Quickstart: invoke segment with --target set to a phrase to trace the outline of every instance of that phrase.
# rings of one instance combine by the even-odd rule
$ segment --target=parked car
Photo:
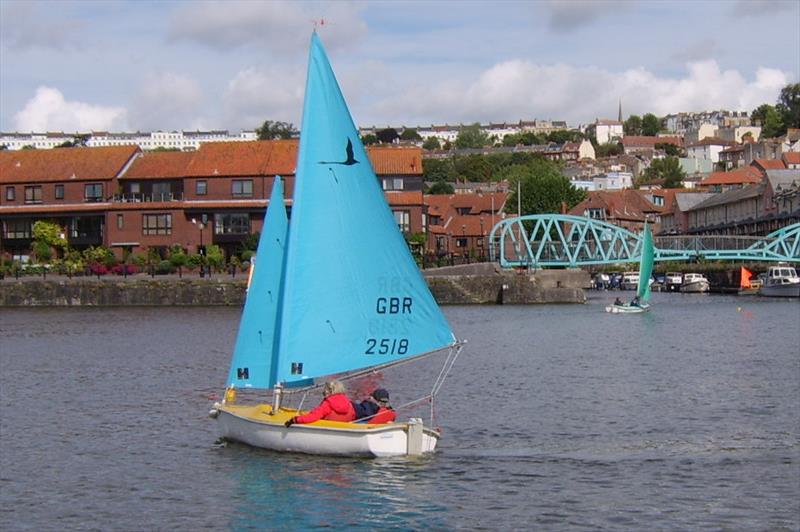
[[[593,283],[594,288],[598,290],[604,290],[609,288],[610,286],[611,277],[605,273],[599,273],[594,276]]]

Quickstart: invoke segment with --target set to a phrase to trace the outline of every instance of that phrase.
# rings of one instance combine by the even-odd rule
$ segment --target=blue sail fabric
[[[642,247],[642,253],[640,263],[639,280],[637,288],[637,295],[642,303],[647,302],[651,296],[650,283],[650,279],[652,275],[654,260],[654,247],[652,233],[645,222],[643,234]]]
[[[278,358],[270,384],[295,382],[386,363],[439,349],[453,343],[455,338],[411,255],[370,163],[317,33],[312,35],[288,248],[280,325]]]
[[[287,238],[288,225],[281,178],[276,175],[256,254],[254,267],[241,319],[227,382],[228,386],[261,388],[265,389],[270,388],[269,377],[276,344],[277,320]]]

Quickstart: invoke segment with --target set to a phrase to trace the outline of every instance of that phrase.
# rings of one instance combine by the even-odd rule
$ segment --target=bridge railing
[[[505,267],[523,266],[532,267],[555,267],[639,262],[641,254],[641,236],[628,230],[594,219],[564,215],[532,215],[501,220],[490,232],[490,257]],[[720,235],[704,236],[660,236],[655,239],[655,261],[683,261],[700,259],[721,260],[800,261],[800,224],[793,224],[764,237]]]

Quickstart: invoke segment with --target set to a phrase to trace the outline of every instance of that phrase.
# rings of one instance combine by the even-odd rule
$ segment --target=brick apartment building
[[[141,254],[152,248],[163,255],[169,247],[177,244],[193,254],[210,243],[220,246],[228,256],[235,253],[248,236],[262,229],[265,211],[275,175],[280,175],[286,182],[287,206],[290,212],[298,145],[296,140],[205,143],[195,152],[144,152],[135,146],[42,150],[0,151],[0,254],[7,257],[29,255],[32,238],[32,225],[40,219],[60,224],[71,247],[78,249],[101,245],[112,249],[120,259],[126,252]],[[413,147],[379,147],[366,149],[400,227],[406,233],[424,232],[421,149]]]

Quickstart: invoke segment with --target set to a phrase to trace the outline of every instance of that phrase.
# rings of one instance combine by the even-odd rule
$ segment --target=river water
[[[586,305],[446,307],[445,311],[457,335],[470,340],[437,402],[443,436],[435,455],[412,459],[342,459],[276,454],[239,445],[217,446],[214,423],[206,417],[213,396],[222,390],[240,311],[230,308],[0,309],[0,530],[305,530],[318,528],[436,530],[697,530],[800,530],[800,306],[799,301],[711,295],[655,294],[652,313],[632,316],[610,315],[602,310],[614,293],[592,293]],[[402,395],[402,381],[392,381],[391,393]]]

